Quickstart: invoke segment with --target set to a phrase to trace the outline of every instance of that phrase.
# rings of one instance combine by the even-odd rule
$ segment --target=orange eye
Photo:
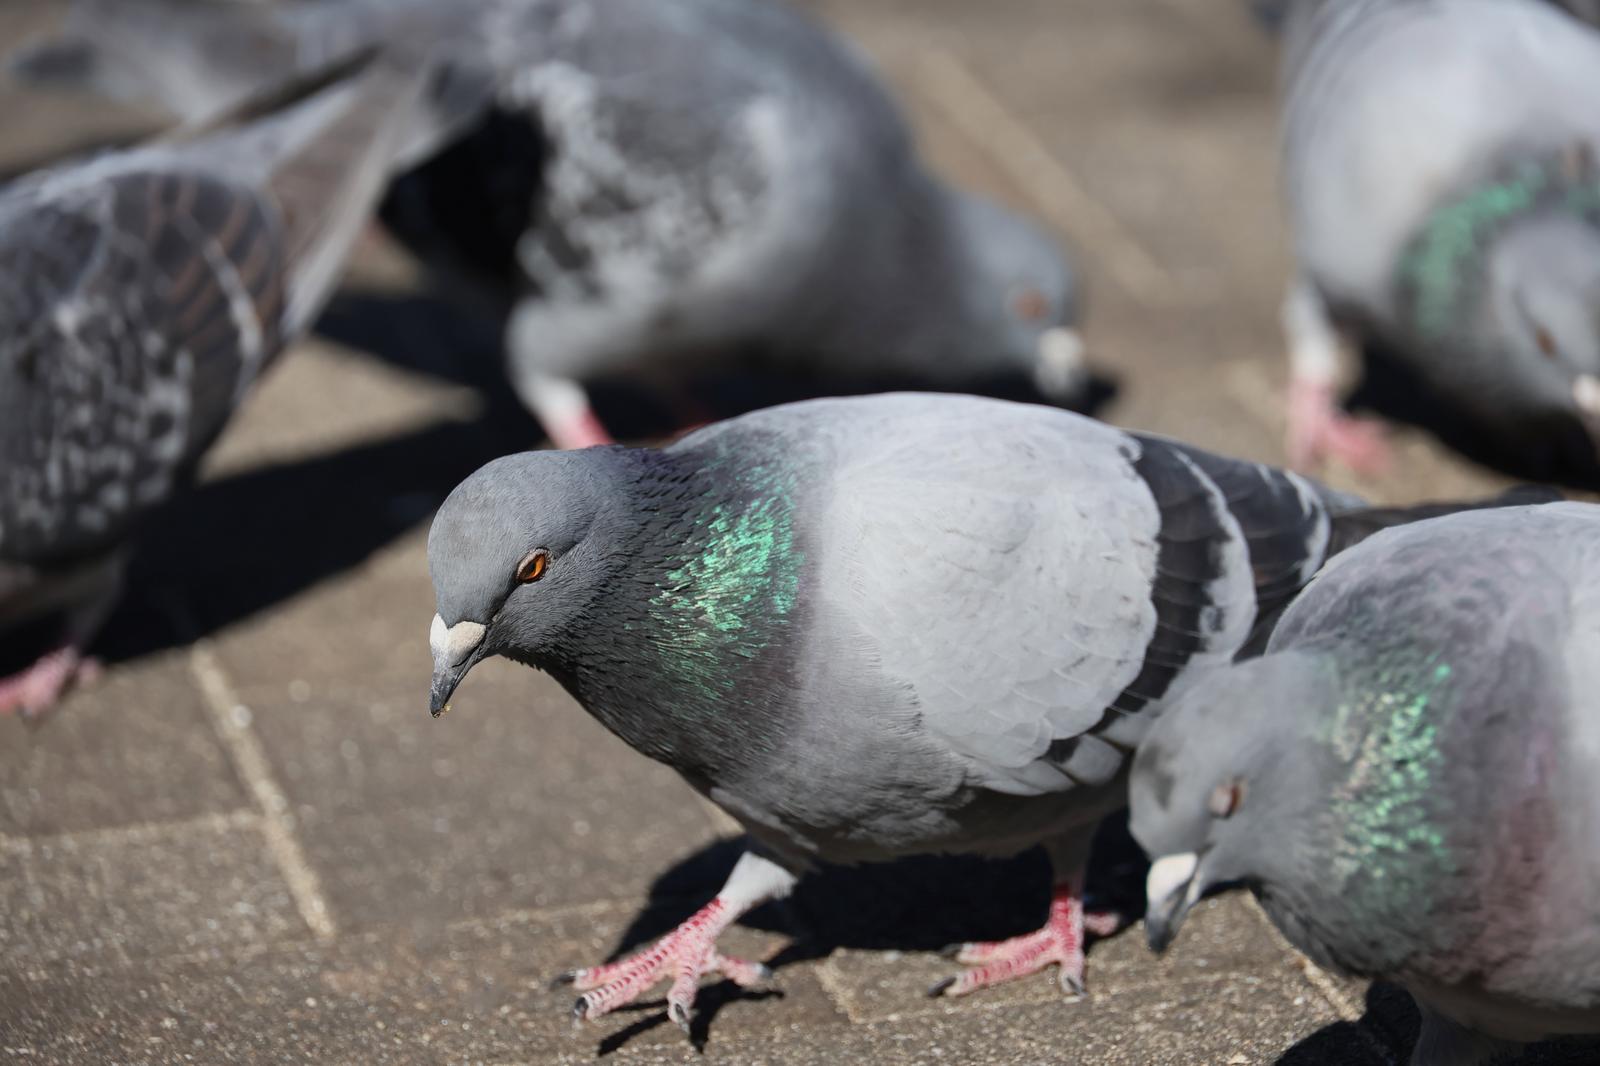
[[[1013,308],[1019,316],[1029,321],[1040,321],[1049,314],[1049,303],[1043,293],[1034,288],[1027,288],[1013,298]]]
[[[549,554],[545,549],[536,549],[531,552],[519,563],[516,573],[516,580],[522,584],[528,584],[539,580],[544,574],[548,566]]]
[[[1217,785],[1209,798],[1208,804],[1209,812],[1216,817],[1225,819],[1231,817],[1241,805],[1246,791],[1244,781],[1240,779],[1233,779]]]

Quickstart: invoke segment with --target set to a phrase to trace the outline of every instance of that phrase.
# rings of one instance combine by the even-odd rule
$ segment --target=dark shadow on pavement
[[[618,440],[654,440],[674,436],[694,426],[785,403],[828,396],[860,395],[896,391],[944,391],[972,393],[1021,402],[1048,403],[1026,374],[995,374],[953,386],[937,386],[909,377],[830,379],[763,369],[752,355],[731,360],[728,368],[686,375],[671,395],[625,380],[598,380],[587,387],[597,415]],[[365,358],[377,358],[405,370],[476,388],[498,401],[516,402],[503,369],[499,324],[491,313],[470,311],[465,305],[439,295],[355,290],[343,292],[332,302],[318,324],[318,333]],[[1093,416],[1115,397],[1118,387],[1111,378],[1094,375],[1068,408]]]
[[[1418,1036],[1421,1021],[1413,999],[1404,989],[1386,982],[1373,982],[1366,991],[1364,1015],[1358,1022],[1342,1021],[1330,1024],[1300,1041],[1279,1058],[1274,1066],[1387,1066],[1408,1061]],[[1506,1062],[1503,1066],[1590,1066],[1600,1059],[1600,1042],[1587,1039],[1546,1042],[1530,1046],[1524,1054]]]
[[[519,413],[516,420],[487,418],[473,423],[440,423],[407,434],[293,462],[248,471],[206,483],[174,500],[143,532],[130,570],[128,592],[97,646],[97,653],[114,662],[145,655],[213,633],[285,600],[327,578],[360,564],[375,552],[426,521],[448,492],[483,462],[537,441],[536,429]],[[169,617],[171,603],[182,604],[194,632],[179,633]]]
[[[1473,420],[1437,394],[1409,368],[1378,345],[1369,345],[1364,354],[1364,375],[1347,402],[1351,409],[1369,411],[1385,419],[1418,426],[1464,457],[1515,478],[1593,490],[1600,489],[1600,460],[1593,442],[1576,419],[1552,421],[1548,426],[1530,427],[1512,440]]]
[[[1051,876],[1043,850],[1034,849],[1012,859],[997,860],[963,856],[926,856],[852,867],[823,866],[804,877],[790,899],[758,908],[743,919],[742,925],[791,937],[793,941],[765,962],[776,972],[792,964],[826,957],[838,948],[933,952],[957,942],[1001,939],[1030,932],[1040,927],[1048,910]],[[649,903],[624,932],[609,958],[619,958],[668,933],[713,896],[747,844],[742,838],[717,841],[664,872],[652,886]],[[1132,919],[1142,916],[1147,860],[1128,832],[1125,813],[1109,817],[1098,832],[1089,874],[1088,896],[1091,908],[1119,911]],[[697,1028],[710,1023],[716,1005],[768,992],[740,990],[727,981],[706,988],[697,1002]],[[608,1037],[601,1051],[610,1052],[665,1019],[663,1001],[649,1018]]]

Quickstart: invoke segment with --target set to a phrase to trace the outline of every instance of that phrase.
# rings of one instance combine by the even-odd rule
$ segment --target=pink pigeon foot
[[[63,646],[45,655],[28,668],[12,676],[0,678],[0,715],[19,713],[26,719],[38,718],[51,708],[69,688],[76,684],[88,684],[98,677],[101,668],[96,660],[85,657],[77,647]]]
[[[1370,420],[1355,418],[1343,412],[1337,403],[1333,386],[1325,382],[1297,380],[1291,382],[1288,397],[1288,419],[1287,450],[1291,466],[1302,471],[1317,468],[1326,458],[1336,458],[1359,473],[1373,474],[1383,469],[1389,461],[1389,451],[1380,425]]]
[[[632,1002],[664,979],[672,982],[667,995],[668,1015],[678,1026],[688,1033],[693,1004],[701,977],[719,974],[743,988],[752,988],[771,978],[771,972],[765,965],[724,956],[715,949],[715,940],[738,916],[722,899],[715,899],[647,950],[616,962],[563,974],[559,981],[571,984],[584,993],[576,1002],[572,1011],[576,1022],[596,1019]]]
[[[946,950],[946,954],[974,968],[935,984],[929,991],[930,996],[963,996],[984,987],[1000,984],[1037,972],[1052,964],[1059,965],[1062,989],[1070,995],[1084,994],[1084,941],[1086,932],[1108,937],[1122,927],[1122,918],[1114,913],[1084,912],[1080,895],[1070,883],[1056,884],[1046,925],[1037,931],[1003,941],[967,943]]]

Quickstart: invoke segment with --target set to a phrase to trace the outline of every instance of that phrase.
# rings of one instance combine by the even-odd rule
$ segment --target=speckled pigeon
[[[1600,1032],[1600,919],[1594,900],[1600,829],[1600,507],[1562,503],[1449,516],[1381,533],[1333,561],[1286,611],[1263,658],[1213,672],[1176,698],[1137,754],[1131,784],[1132,832],[1156,860],[1149,876],[1147,930],[1153,947],[1164,948],[1195,901],[1219,886],[1248,885],[1284,934],[1318,963],[1350,974],[1394,980],[1412,991],[1424,1015],[1415,1066],[1473,1066],[1545,1036]]]
[[[454,52],[450,70],[495,83],[498,104],[463,140],[399,181],[383,212],[391,228],[452,280],[471,279],[507,311],[506,348],[511,381],[557,445],[571,447],[608,440],[587,399],[586,382],[627,377],[670,388],[703,369],[743,359],[832,381],[906,380],[942,387],[1022,374],[1051,399],[1073,400],[1085,384],[1075,278],[1059,245],[1030,220],[936,179],[919,157],[900,111],[864,58],[802,13],[770,0],[462,0],[453,5],[473,41]],[[182,111],[206,110],[210,96],[237,93],[241,79],[274,77],[299,51],[395,34],[389,22],[420,0],[303,0],[248,9],[197,0],[81,0],[67,38],[33,47],[14,62],[22,76],[155,97]]]
[[[642,753],[668,764],[747,827],[754,842],[714,901],[655,947],[624,961],[574,972],[580,1018],[600,1016],[670,977],[669,1011],[686,1024],[698,977],[714,971],[743,984],[760,979],[760,968],[716,953],[716,935],[755,903],[783,895],[812,861],[859,862],[929,852],[1013,853],[1044,843],[1057,877],[1048,922],[1039,932],[1002,943],[965,944],[958,956],[976,967],[936,989],[955,996],[1059,963],[1066,987],[1081,988],[1083,932],[1109,929],[1111,916],[1083,914],[1081,890],[1090,837],[1100,817],[1124,804],[1126,764],[1158,700],[1174,682],[1233,659],[1337,547],[1406,512],[1375,514],[1294,475],[1107,426],[1057,409],[950,395],[901,394],[788,405],[710,426],[665,449],[606,448],[513,455],[485,466],[452,492],[435,519],[427,548],[436,594],[432,707],[437,715],[474,664],[497,654],[549,671],[595,717]]]
[[[1301,466],[1335,454],[1359,466],[1380,462],[1384,448],[1375,426],[1345,417],[1334,405],[1340,343],[1357,339],[1374,344],[1423,381],[1454,418],[1466,417],[1478,431],[1515,449],[1558,453],[1571,436],[1592,459],[1590,436],[1600,427],[1600,170],[1593,158],[1600,135],[1600,32],[1540,0],[1297,0],[1291,9],[1285,49],[1284,179],[1299,270],[1283,307],[1293,375],[1289,400],[1291,462]]]
[[[0,711],[36,712],[51,704],[84,665],[83,652],[115,602],[123,560],[139,522],[178,491],[260,373],[310,323],[338,277],[345,256],[381,191],[389,156],[401,140],[420,88],[419,76],[370,59],[348,63],[297,89],[269,113],[239,117],[208,131],[189,130],[136,150],[113,153],[28,176],[0,189],[0,630],[13,645],[22,632],[60,625],[45,657],[20,674],[0,681]]]

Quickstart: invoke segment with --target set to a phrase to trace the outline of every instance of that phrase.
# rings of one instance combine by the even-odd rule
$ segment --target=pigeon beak
[[[1038,360],[1035,369],[1035,384],[1044,396],[1057,400],[1069,400],[1075,398],[1083,389],[1087,376],[1084,341],[1076,330],[1065,327],[1053,327],[1040,334],[1037,351]]]
[[[1145,920],[1147,941],[1151,950],[1158,954],[1163,953],[1175,937],[1184,919],[1199,897],[1200,887],[1196,875],[1199,863],[1198,855],[1193,852],[1164,856],[1152,865],[1147,878],[1147,909]]]
[[[487,627],[478,622],[462,621],[447,627],[441,616],[435,614],[430,629],[430,644],[434,662],[430,698],[430,713],[435,718],[442,716],[449,708],[449,701],[455,690],[472,666],[478,661]]]

